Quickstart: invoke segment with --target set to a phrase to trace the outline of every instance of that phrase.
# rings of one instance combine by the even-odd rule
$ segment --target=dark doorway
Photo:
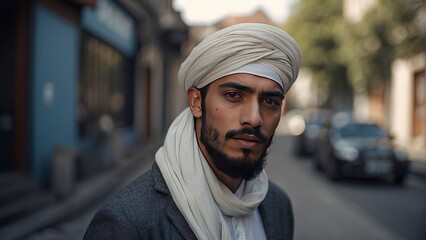
[[[0,4],[0,42],[0,172],[26,169],[26,156],[28,148],[26,143],[27,135],[27,121],[28,117],[27,110],[28,88],[27,79],[28,37],[28,8],[29,4],[25,1],[5,1]]]

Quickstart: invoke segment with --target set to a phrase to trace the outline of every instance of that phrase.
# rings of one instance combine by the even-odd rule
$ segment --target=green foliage
[[[310,69],[313,73],[321,89],[326,92],[349,92],[347,81],[347,68],[346,64],[341,56],[340,50],[342,42],[341,37],[342,32],[345,28],[342,12],[342,0],[329,0],[325,1],[321,0],[301,0],[287,23],[283,28],[291,34],[301,47],[303,59],[303,66]]]
[[[425,37],[424,27],[425,23],[424,15],[425,13],[424,2],[416,0],[379,0],[375,8],[371,9],[364,17],[362,22],[352,25],[353,32],[351,33],[352,39],[346,48],[350,48],[344,55],[347,61],[349,68],[348,74],[354,86],[371,89],[377,81],[388,81],[390,78],[391,67],[392,61],[398,58],[407,58],[424,51]]]
[[[426,9],[424,0],[377,0],[377,4],[365,14],[360,23],[350,23],[343,15],[343,0],[300,0],[293,13],[284,27],[295,39],[300,45],[303,55],[303,66],[310,69],[319,83],[319,86],[330,90],[347,91],[345,81],[349,81],[353,89],[368,90],[378,81],[389,81],[391,64],[397,58],[407,58],[425,51],[425,41]]]

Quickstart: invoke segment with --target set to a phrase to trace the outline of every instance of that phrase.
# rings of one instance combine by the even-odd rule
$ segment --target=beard
[[[218,139],[219,137],[219,131],[206,121],[204,113],[202,117],[200,141],[204,145],[207,152],[218,170],[233,178],[241,178],[246,180],[250,180],[258,176],[259,174],[264,168],[269,147],[272,142],[272,136],[269,140],[264,134],[262,134],[258,128],[246,128],[238,130],[230,130],[225,135],[225,140],[241,134],[253,134],[263,142],[267,142],[265,149],[262,152],[258,159],[251,160],[249,154],[253,151],[251,150],[242,148],[243,157],[235,157],[229,156],[219,149]]]

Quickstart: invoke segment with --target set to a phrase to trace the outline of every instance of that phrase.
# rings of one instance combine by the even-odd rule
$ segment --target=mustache
[[[249,135],[253,135],[257,138],[262,142],[264,142],[268,141],[268,137],[264,134],[261,132],[259,128],[242,128],[244,129],[233,130],[229,130],[225,135],[225,139],[234,138],[239,136],[240,135],[245,135],[243,134]]]

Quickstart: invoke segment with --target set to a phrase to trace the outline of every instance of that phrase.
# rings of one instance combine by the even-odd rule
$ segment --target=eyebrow
[[[219,88],[233,88],[244,92],[253,93],[255,92],[255,89],[251,87],[246,86],[235,82],[229,82],[219,85]],[[271,91],[265,91],[261,92],[261,95],[264,97],[279,97],[283,99],[284,99],[284,95],[282,91],[277,90],[273,90]]]
[[[266,97],[278,97],[282,99],[282,101],[285,97],[285,96],[281,91],[275,90],[273,91],[265,91],[261,93],[261,96]]]
[[[242,91],[250,93],[254,93],[255,91],[255,89],[238,83],[234,82],[229,82],[219,85],[219,88],[233,88]]]

